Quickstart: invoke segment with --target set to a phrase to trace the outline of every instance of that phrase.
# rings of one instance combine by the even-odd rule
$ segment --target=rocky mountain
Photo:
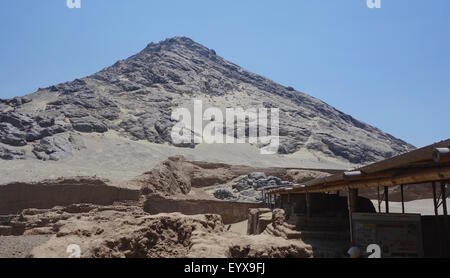
[[[82,140],[83,134],[115,132],[121,137],[161,144],[172,144],[170,133],[175,121],[170,118],[173,109],[191,103],[195,99],[202,99],[207,105],[222,107],[275,107],[280,109],[280,154],[290,154],[305,150],[344,160],[354,164],[374,162],[413,149],[413,146],[374,127],[359,121],[348,115],[315,98],[289,87],[285,87],[259,75],[250,72],[218,56],[215,51],[184,37],[176,37],[157,43],[151,43],[141,52],[87,77],[42,89],[29,95],[8,100],[0,100],[0,159],[6,160],[30,158],[26,156],[27,152],[42,160],[59,160],[84,147]],[[193,143],[178,147],[194,147]]]

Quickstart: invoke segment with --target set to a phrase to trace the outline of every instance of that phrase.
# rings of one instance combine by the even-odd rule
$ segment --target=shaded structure
[[[383,222],[383,231],[388,231],[387,227],[391,227],[391,234],[395,234],[394,226],[404,220],[406,228],[410,229],[414,225],[418,226],[414,232],[420,235],[417,246],[423,246],[423,250],[417,251],[416,255],[433,257],[438,256],[450,256],[449,220],[446,201],[448,193],[448,184],[450,180],[450,139],[366,166],[310,181],[303,185],[297,185],[293,187],[276,189],[264,192],[267,206],[280,207],[285,209],[288,215],[296,217],[301,215],[308,219],[314,219],[317,208],[321,207],[331,212],[331,216],[339,221],[344,222],[343,218],[335,218],[343,213],[347,219],[349,243],[356,244],[360,238],[361,227],[376,226],[379,221]],[[404,203],[404,185],[430,184],[430,188],[433,192],[433,203],[435,216],[422,216],[417,225],[417,219],[406,213]],[[358,196],[358,191],[365,189],[378,189],[378,209],[380,213],[382,200],[385,201],[385,214],[376,214],[363,198]],[[389,187],[400,186],[402,207],[402,214],[389,214]],[[393,256],[414,256],[413,253],[389,253]],[[374,237],[382,237],[382,231],[376,230]],[[364,219],[363,223],[354,223],[356,219]],[[346,208],[342,207],[342,198],[345,198]],[[440,208],[442,208],[442,215],[438,216]],[[340,197],[344,191],[346,197]],[[386,245],[381,248],[389,249]],[[317,206],[317,202],[323,202]],[[364,232],[373,233],[368,230]],[[320,218],[324,214],[319,214]],[[412,233],[409,229],[407,233]]]

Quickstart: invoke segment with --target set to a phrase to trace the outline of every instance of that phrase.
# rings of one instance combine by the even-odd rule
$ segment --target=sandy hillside
[[[72,156],[56,161],[40,161],[35,159],[15,160],[0,160],[0,184],[16,181],[36,181],[44,179],[52,179],[60,177],[87,176],[96,176],[112,180],[114,182],[120,183],[131,179],[151,169],[159,163],[174,155],[184,155],[187,160],[217,162],[238,165],[250,165],[256,167],[285,167],[323,169],[346,169],[353,166],[346,161],[328,157],[305,150],[289,155],[262,155],[256,147],[246,144],[231,144],[199,145],[195,149],[187,148],[180,148],[167,145],[156,144],[145,141],[135,141],[119,136],[113,131],[102,134],[84,134],[80,136],[85,147],[78,151],[74,151]],[[31,152],[26,155],[32,156]]]

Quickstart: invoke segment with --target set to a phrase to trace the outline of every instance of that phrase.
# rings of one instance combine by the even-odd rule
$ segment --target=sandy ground
[[[49,240],[50,236],[46,235],[29,235],[27,236],[0,236],[0,258],[23,258],[27,257],[33,248],[38,246]]]
[[[324,157],[305,151],[289,155],[262,155],[256,147],[246,144],[224,144],[198,145],[195,149],[179,148],[167,145],[161,145],[150,143],[146,141],[134,141],[119,136],[114,132],[109,132],[105,134],[83,134],[83,139],[87,148],[73,153],[73,157],[58,161],[40,161],[34,158],[31,149],[27,149],[27,159],[11,161],[0,160],[0,184],[16,181],[37,181],[45,179],[53,179],[61,177],[88,176],[96,176],[109,179],[120,184],[125,181],[133,178],[151,169],[159,163],[174,155],[183,155],[190,160],[226,163],[236,165],[248,165],[258,167],[284,167],[322,169],[345,169],[352,168],[351,164],[332,158]]]
[[[434,215],[434,209],[433,200],[431,199],[424,199],[420,200],[417,200],[409,202],[405,202],[405,212],[408,213],[417,213],[423,215]],[[401,202],[389,202],[389,211],[392,213],[401,213],[402,211],[402,207]],[[385,202],[381,202],[381,212],[385,212]],[[372,201],[374,205],[378,212],[378,201],[376,200],[372,200]],[[442,209],[441,207],[439,211],[441,215],[442,213]]]

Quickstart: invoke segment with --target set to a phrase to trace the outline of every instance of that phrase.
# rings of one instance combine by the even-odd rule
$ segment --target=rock
[[[23,129],[23,128],[32,124],[32,119],[26,116],[19,113],[13,112],[9,112],[7,113],[1,113],[0,116],[0,122],[7,123],[19,129]]]
[[[81,132],[92,133],[92,132],[101,133],[108,131],[108,128],[104,123],[97,119],[93,117],[89,116],[81,118],[72,118],[71,120],[73,128],[77,131]]]
[[[266,178],[266,177],[265,173],[261,172],[257,172],[253,173],[250,173],[248,176],[249,179],[253,179],[257,180]]]
[[[39,144],[34,145],[33,149],[33,153],[37,158],[45,161],[50,160],[57,161],[71,156],[74,149],[79,150],[83,148],[82,143],[79,138],[77,140],[72,136],[67,137],[62,135],[55,135],[57,136],[47,137],[41,140],[40,140]]]
[[[272,223],[274,227],[280,226],[284,224],[285,220],[285,211],[282,209],[274,209],[272,213]]]
[[[281,178],[273,176],[266,177],[265,173],[259,172],[253,172],[245,176],[242,176],[232,183],[231,187],[234,191],[234,200],[238,201],[249,202],[262,202],[262,190],[269,188],[285,186],[283,187],[293,186],[293,183],[288,181],[283,181]],[[221,185],[219,185],[220,189],[218,190],[227,190]],[[217,198],[215,191],[212,195]],[[220,198],[224,195],[219,195]]]
[[[28,97],[16,97],[12,99],[3,100],[5,99],[0,99],[0,103],[2,103],[15,107],[17,107],[30,102],[32,101],[32,99]]]
[[[36,121],[40,127],[45,128],[51,127],[51,126],[55,125],[55,119],[53,118],[47,118],[40,116],[39,115],[36,119]]]
[[[3,124],[0,124],[0,131],[2,133],[0,138],[0,142],[1,142],[8,145],[17,147],[26,146],[27,144],[26,137],[25,133],[18,131],[17,132],[15,128],[3,127],[1,125]]]
[[[11,160],[24,159],[25,157],[25,150],[15,149],[9,147],[1,146],[0,144],[0,159],[7,160]]]
[[[252,187],[253,186],[253,182],[251,182],[251,184],[246,182],[245,180],[241,180],[241,181],[234,185],[233,184],[233,188],[240,192],[243,191],[244,191]]]
[[[16,111],[10,111],[8,112],[0,113],[0,142],[8,145],[17,147],[26,146],[29,142],[33,142],[42,139],[46,137],[65,132],[67,131],[65,127],[60,125],[55,125],[55,118],[45,118],[40,116],[32,117],[29,115],[22,114]]]
[[[232,192],[226,189],[219,189],[214,192],[214,197],[218,198],[216,199],[227,200],[231,200],[235,198]]]

